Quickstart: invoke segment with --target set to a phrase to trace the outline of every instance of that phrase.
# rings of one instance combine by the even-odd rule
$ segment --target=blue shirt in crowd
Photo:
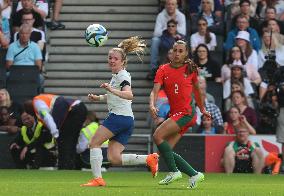
[[[13,61],[13,65],[25,65],[30,66],[35,65],[35,61],[38,60],[42,60],[42,55],[41,51],[39,47],[35,42],[31,41],[30,41],[26,47],[25,51],[24,49],[25,47],[22,47],[19,41],[19,39],[11,44],[10,45],[6,56],[6,60]],[[20,52],[22,51],[23,49],[24,51],[17,56],[16,55]]]

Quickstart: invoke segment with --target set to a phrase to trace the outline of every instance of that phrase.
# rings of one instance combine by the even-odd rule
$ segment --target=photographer
[[[260,108],[266,105],[271,107],[270,108],[273,114],[269,114],[268,109],[263,109],[266,110],[266,114],[269,118],[266,120],[270,120],[270,123],[273,123],[277,116],[277,119],[273,126],[276,128],[276,137],[278,142],[282,144],[282,154],[284,151],[284,67],[282,66],[278,67],[276,60],[275,62],[276,57],[273,52],[270,51],[268,54],[267,59],[262,68],[259,70],[263,79],[260,88]],[[281,171],[284,171],[284,166],[282,163]],[[279,116],[278,112],[279,110]],[[260,112],[261,114],[261,109]]]

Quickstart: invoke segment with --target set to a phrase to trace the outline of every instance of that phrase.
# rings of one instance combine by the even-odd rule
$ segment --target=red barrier
[[[224,170],[221,166],[220,162],[223,155],[224,149],[227,143],[234,140],[234,136],[230,136],[226,135],[227,136],[217,135],[209,135],[205,137],[205,172],[224,172]]]

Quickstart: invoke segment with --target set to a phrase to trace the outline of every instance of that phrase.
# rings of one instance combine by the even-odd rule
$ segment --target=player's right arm
[[[95,95],[91,93],[89,94],[88,95],[89,100],[94,101],[103,101],[107,100],[107,94],[101,95]]]
[[[161,87],[161,84],[159,83],[154,83],[154,86],[150,94],[149,107],[150,112],[153,118],[157,118],[158,114],[158,109],[156,107],[156,102],[158,95],[158,93]]]

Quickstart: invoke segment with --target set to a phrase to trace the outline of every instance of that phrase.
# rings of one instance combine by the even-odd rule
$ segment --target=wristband
[[[104,95],[99,95],[99,100],[102,101],[105,99]]]

